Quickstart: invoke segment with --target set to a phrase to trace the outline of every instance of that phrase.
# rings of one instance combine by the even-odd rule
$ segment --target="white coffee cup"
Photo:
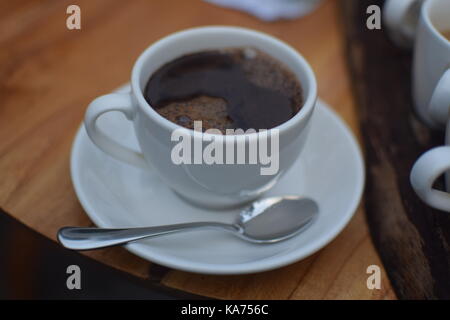
[[[450,42],[442,35],[441,31],[450,30],[450,1],[446,0],[388,0],[383,10],[385,22],[394,39],[408,39],[414,42],[413,91],[414,104],[417,113],[430,127],[440,127],[444,128],[447,122],[448,108],[448,81],[450,69]],[[418,6],[420,6],[420,15],[417,22],[415,17]]]
[[[441,32],[450,30],[450,0],[388,0],[387,6],[383,9],[394,11],[389,14],[385,13],[385,17],[396,18],[397,22],[390,21],[386,22],[391,29],[402,25],[401,21],[413,21],[412,17],[408,19],[405,15],[412,14],[411,6],[423,3],[417,27],[407,26],[396,31],[402,33],[405,39],[415,33],[413,76],[413,95],[416,112],[430,127],[439,128],[447,128],[447,139],[446,143],[450,143],[449,135],[450,81],[450,41],[444,37]],[[419,197],[432,207],[450,212],[450,194],[433,189],[432,185],[436,179],[450,169],[450,145],[430,150],[420,157],[413,167],[410,178],[413,187]]]
[[[387,0],[384,5],[383,10],[383,21],[389,32],[391,39],[398,45],[402,47],[411,48],[414,44],[421,7],[424,0]]]
[[[214,26],[194,28],[172,34],[154,43],[143,52],[134,65],[132,72],[130,93],[114,93],[99,97],[89,105],[85,118],[85,127],[90,138],[100,149],[119,160],[146,170],[154,170],[164,182],[183,198],[200,206],[214,208],[224,208],[238,205],[255,199],[272,187],[283,173],[287,171],[297,159],[305,143],[317,97],[317,87],[314,73],[303,57],[291,47],[276,38],[259,32],[237,27]],[[249,134],[229,136],[213,135],[183,128],[159,115],[145,100],[143,92],[150,76],[163,65],[178,57],[190,53],[204,50],[248,46],[262,50],[285,64],[298,78],[302,86],[304,103],[301,109],[294,117],[273,129],[267,131],[268,135],[277,130],[279,138],[279,171],[273,175],[261,175],[261,168],[266,166],[262,164],[174,164],[171,157],[172,148],[179,142],[171,140],[172,132],[181,130],[192,139],[192,143],[209,144],[213,136],[227,146],[242,143],[247,151],[249,143],[261,141],[263,134],[259,132]],[[133,123],[140,150],[133,150],[114,141],[97,128],[96,121],[103,114],[112,111],[120,111]]]

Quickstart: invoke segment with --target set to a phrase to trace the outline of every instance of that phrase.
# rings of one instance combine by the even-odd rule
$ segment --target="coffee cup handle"
[[[422,155],[416,162],[411,170],[410,181],[413,188],[419,197],[426,203],[432,207],[441,210],[450,212],[450,193],[437,190],[432,188],[433,184],[438,177],[450,170],[450,146],[442,146],[430,150]],[[443,75],[437,85],[430,101],[429,108],[431,118],[438,123],[442,124],[447,122],[447,138],[450,133],[450,115],[449,111],[450,105],[450,68]],[[447,145],[450,141],[446,141]],[[450,181],[449,176],[447,180]]]
[[[435,122],[445,126],[450,114],[449,112],[450,106],[450,69],[448,69],[442,76],[437,85],[433,93],[428,109],[431,117]]]
[[[436,209],[450,212],[450,193],[434,189],[433,184],[438,177],[450,170],[450,146],[442,146],[430,150],[425,153],[417,160],[412,169],[410,177],[410,181],[413,188],[417,195],[427,204]]]
[[[88,135],[94,144],[100,149],[111,156],[126,163],[140,168],[144,168],[148,169],[148,166],[144,159],[142,153],[133,150],[120,144],[109,137],[97,127],[96,123],[98,118],[105,113],[112,111],[119,111],[123,113],[128,120],[132,121],[134,117],[134,112],[132,99],[130,93],[112,93],[97,98],[90,103],[85,115],[84,124]]]
[[[384,5],[383,10],[383,20],[389,31],[389,34],[394,42],[400,46],[405,47],[412,47],[414,42],[418,18],[419,16],[421,1],[419,0],[387,0]]]

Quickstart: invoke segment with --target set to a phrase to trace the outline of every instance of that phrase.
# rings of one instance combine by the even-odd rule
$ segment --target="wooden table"
[[[311,64],[317,76],[320,97],[333,106],[359,138],[359,129],[344,54],[344,39],[337,1],[328,0],[313,14],[303,19],[270,23],[265,23],[243,13],[217,7],[201,1],[171,0],[163,1],[79,0],[75,3],[81,7],[82,30],[67,30],[66,25],[66,9],[73,1],[30,1],[5,1],[0,4],[0,169],[0,206],[27,225],[53,239],[58,229],[65,225],[93,225],[79,204],[70,181],[69,168],[69,157],[72,141],[88,103],[97,96],[110,91],[129,80],[132,65],[139,54],[152,42],[172,32],[194,26],[216,24],[244,26],[268,33],[284,40],[300,51]],[[143,278],[160,281],[167,286],[217,298],[294,299],[395,299],[394,295],[383,267],[381,290],[368,290],[366,268],[373,264],[382,266],[368,233],[363,210],[360,208],[345,230],[323,250],[304,260],[280,269],[253,275],[237,276],[207,276],[166,269],[152,264],[133,255],[121,247],[85,253],[95,259]]]

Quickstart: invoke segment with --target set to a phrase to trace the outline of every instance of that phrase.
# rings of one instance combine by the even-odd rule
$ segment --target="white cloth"
[[[205,0],[205,1],[224,7],[244,11],[257,17],[265,21],[272,21],[280,19],[292,19],[306,15],[312,12],[323,0]]]

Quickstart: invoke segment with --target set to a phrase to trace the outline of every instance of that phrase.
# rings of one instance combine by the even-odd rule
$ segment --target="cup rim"
[[[221,32],[226,31],[244,33],[273,43],[291,55],[296,57],[298,62],[306,76],[308,83],[309,91],[305,97],[302,107],[292,118],[273,128],[266,130],[267,134],[271,134],[274,129],[278,129],[280,133],[289,130],[299,122],[309,116],[314,108],[317,98],[317,84],[316,79],[311,67],[304,57],[288,44],[276,38],[265,33],[245,28],[232,26],[204,26],[202,27],[195,27],[181,30],[168,35],[158,40],[145,49],[138,58],[132,70],[131,85],[132,91],[138,102],[138,105],[142,112],[159,123],[163,127],[171,131],[179,130],[183,130],[194,137],[212,139],[216,140],[225,139],[241,140],[246,138],[250,140],[256,139],[261,136],[260,131],[250,133],[246,133],[242,135],[219,135],[196,131],[181,126],[165,118],[155,111],[145,99],[139,84],[140,75],[143,66],[152,53],[169,42],[175,41],[181,37],[199,32]],[[303,91],[305,86],[302,86]]]
[[[450,40],[446,39],[443,35],[435,26],[431,19],[430,14],[431,7],[434,3],[436,0],[432,1],[432,0],[428,1],[426,1],[423,5],[421,13],[424,21],[427,27],[431,30],[435,37],[436,37],[442,42],[446,45],[450,47]]]

